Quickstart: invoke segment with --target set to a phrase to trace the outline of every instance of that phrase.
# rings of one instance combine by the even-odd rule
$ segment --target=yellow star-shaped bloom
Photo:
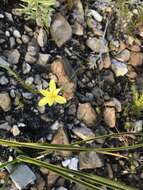
[[[62,96],[58,95],[58,94],[60,90],[58,87],[56,90],[56,85],[54,80],[50,80],[49,87],[49,88],[45,90],[41,90],[39,91],[44,97],[40,99],[40,101],[38,103],[39,106],[43,106],[47,104],[50,106],[51,106],[55,103],[63,104],[66,103],[66,99]]]

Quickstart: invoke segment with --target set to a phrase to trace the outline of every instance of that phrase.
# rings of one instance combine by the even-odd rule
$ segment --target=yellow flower
[[[40,101],[38,103],[39,106],[43,106],[47,104],[50,106],[51,106],[55,103],[63,104],[66,103],[66,99],[62,96],[58,95],[58,94],[60,90],[58,87],[56,90],[56,85],[54,80],[50,80],[49,87],[49,89],[44,90],[40,90],[40,92],[44,97],[40,99]]]

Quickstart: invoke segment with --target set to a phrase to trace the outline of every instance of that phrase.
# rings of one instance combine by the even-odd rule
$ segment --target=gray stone
[[[0,19],[3,19],[4,17],[4,15],[2,14],[0,14]]]
[[[29,100],[33,98],[33,94],[28,92],[23,92],[22,94],[24,98]]]
[[[16,49],[12,49],[14,50],[10,50],[8,56],[8,62],[12,63],[13,64],[17,64],[18,63],[20,58],[20,54],[18,50]]]
[[[6,92],[1,92],[0,95],[0,106],[4,112],[6,112],[10,110],[11,108],[11,100],[9,94]]]
[[[5,33],[6,37],[10,37],[10,32],[9,31],[5,31]]]
[[[7,19],[11,22],[14,22],[12,14],[8,12],[5,12],[5,15]]]
[[[26,77],[25,84],[28,85],[32,85],[33,81],[34,83],[34,78],[32,77],[28,77],[27,79]]]
[[[5,122],[5,123],[0,124],[0,129],[9,131],[11,128],[11,126],[7,123],[9,122]]]
[[[60,47],[70,39],[72,35],[72,31],[71,27],[67,21],[62,15],[58,14],[52,24],[50,29],[51,33],[51,35],[57,46]]]
[[[91,38],[87,39],[86,43],[89,48],[93,51],[97,53],[103,52],[101,53],[107,53],[108,52],[108,48],[106,44],[106,42],[101,39],[99,39],[95,37],[93,38]]]
[[[44,47],[47,43],[47,33],[44,29],[40,28],[39,33],[37,37],[37,41],[40,47]]]
[[[31,66],[27,63],[23,63],[22,67],[23,73],[24,74],[26,74],[30,72],[31,68]]]
[[[59,187],[55,190],[68,190],[68,189],[62,186],[60,187]]]
[[[12,47],[13,49],[16,44],[15,39],[12,35],[9,39],[10,45],[11,50],[12,49]]]
[[[17,165],[10,165],[6,166],[6,170],[7,169],[9,173],[11,173],[10,177],[15,185],[19,190],[25,189],[29,184],[33,184],[36,179],[36,177],[32,170],[26,165],[24,164],[21,164]]]
[[[38,64],[43,65],[43,66],[47,64],[49,59],[51,55],[50,54],[46,54],[40,53],[39,54]]]
[[[10,82],[9,81],[5,76],[1,76],[0,79],[0,84],[2,85],[6,85]]]
[[[89,138],[94,138],[95,136],[95,135],[90,128],[85,127],[87,126],[84,126],[80,127],[76,127],[72,129],[73,133],[80,138],[84,140],[91,139]]]
[[[103,162],[102,160],[96,152],[92,151],[90,152],[81,152],[79,155],[79,165],[80,169],[92,169],[99,168],[103,167]]]
[[[20,32],[19,31],[15,29],[13,32],[13,36],[16,38],[20,38],[21,36]]]
[[[128,71],[127,65],[124,63],[120,62],[116,60],[112,60],[112,65],[111,63],[112,69],[114,72],[116,76],[117,77],[126,75]]]
[[[115,58],[119,61],[123,62],[127,62],[130,58],[130,51],[126,49],[123,50],[123,51],[118,54]]]
[[[30,38],[29,37],[28,35],[22,35],[22,39],[23,43],[27,44],[28,43]]]
[[[10,65],[8,62],[3,59],[3,57],[0,57],[0,67],[9,67]]]
[[[90,9],[89,9],[87,14],[88,18],[89,16],[94,18],[96,21],[101,22],[102,21],[102,17],[97,11]]]

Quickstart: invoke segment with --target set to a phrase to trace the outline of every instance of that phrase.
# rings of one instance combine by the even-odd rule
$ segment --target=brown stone
[[[6,112],[10,110],[11,108],[11,100],[9,94],[6,92],[1,92],[0,95],[0,109],[1,107],[3,111]]]
[[[90,103],[85,103],[83,104],[79,104],[77,112],[77,117],[78,119],[83,121],[83,122],[89,126],[90,126],[94,125],[97,119],[97,115],[95,111],[92,107]]]
[[[139,66],[141,66],[143,62],[143,53],[139,52],[131,52],[131,56],[129,61],[128,64],[134,66],[134,67]]]
[[[75,86],[74,82],[71,81],[68,76],[65,70],[64,65],[64,61],[62,59],[58,59],[54,61],[51,65],[51,69],[54,75],[55,74],[57,76],[58,80],[58,85],[62,88],[63,92],[63,96],[68,100],[72,99],[74,95],[75,89],[76,86]]]

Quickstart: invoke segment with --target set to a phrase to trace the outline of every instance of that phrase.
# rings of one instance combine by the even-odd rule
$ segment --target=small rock
[[[0,19],[3,19],[4,17],[4,15],[2,14],[0,14]]]
[[[112,60],[112,69],[114,72],[116,76],[117,77],[126,75],[128,71],[127,65],[121,62],[114,60]]]
[[[93,51],[97,53],[103,52],[101,53],[107,53],[108,52],[108,48],[105,42],[106,41],[101,40],[103,39],[99,39],[95,37],[93,38],[89,38],[86,42],[87,46]]]
[[[0,124],[0,129],[9,131],[11,128],[11,127],[8,123],[7,121],[6,123],[4,123]]]
[[[94,138],[95,136],[95,135],[90,128],[85,127],[87,126],[84,126],[80,127],[76,127],[72,129],[73,133],[80,138],[84,140],[91,139],[89,138]]]
[[[81,170],[84,169],[92,169],[99,168],[103,167],[103,162],[97,153],[93,151],[89,152],[81,152],[79,155],[79,167]]]
[[[19,31],[18,30],[14,30],[13,32],[13,36],[16,38],[21,38],[21,35]]]
[[[63,96],[68,100],[72,99],[73,98],[76,87],[75,83],[72,81],[70,79],[67,72],[66,72],[67,70],[65,68],[65,64],[63,60],[62,59],[58,59],[54,61],[51,65],[51,70],[53,73],[54,74],[57,76],[58,80],[58,85],[63,88]],[[71,73],[71,68],[70,70],[70,75]]]
[[[24,62],[22,66],[23,74],[26,74],[30,72],[31,68],[31,66],[29,64]]]
[[[44,47],[47,43],[47,34],[45,30],[41,28],[40,27],[39,33],[37,37],[37,41],[40,47]]]
[[[103,59],[102,57],[103,62],[103,66],[105,69],[110,68],[111,64],[111,62],[109,54],[107,54],[103,55]]]
[[[50,32],[51,30],[51,35],[53,39],[57,45],[59,47],[60,47],[70,39],[72,35],[72,31],[71,27],[67,21],[62,15],[58,14],[55,19],[51,25]]]
[[[8,12],[5,12],[5,15],[7,19],[11,22],[14,22],[12,14]]]
[[[49,187],[53,186],[59,177],[60,176],[56,174],[50,171],[49,170],[48,177],[48,185]]]
[[[11,37],[9,38],[10,46],[11,49],[14,48],[14,47],[16,44],[15,38],[13,37]]]
[[[114,74],[111,70],[106,70],[108,69],[104,70],[101,76],[101,79],[106,83],[110,83],[111,84],[115,83],[115,79]]]
[[[3,67],[9,67],[10,65],[8,62],[3,59],[3,57],[0,57],[0,66]]]
[[[32,85],[33,81],[34,83],[34,78],[32,77],[28,77],[27,79],[26,77],[25,84],[28,85]]]
[[[22,40],[24,44],[27,44],[28,43],[30,39],[28,35],[22,35]]]
[[[0,106],[4,112],[6,112],[10,110],[11,108],[11,100],[9,94],[6,92],[0,92]]]
[[[143,63],[143,53],[139,52],[131,52],[131,56],[129,61],[128,64],[134,66],[132,67],[141,66]]]
[[[30,100],[33,98],[33,94],[28,92],[23,92],[22,95],[25,99]]]
[[[60,123],[60,126],[51,143],[52,144],[59,144],[68,145],[69,143],[69,141],[67,135],[64,130],[63,123]],[[65,157],[70,155],[71,153],[67,151],[60,151],[55,154],[59,154]]]
[[[59,130],[57,129],[61,126],[60,125],[59,121],[57,121],[53,124],[52,125],[50,128],[53,130]]]
[[[55,190],[69,190],[67,188],[63,187],[59,187]]]
[[[46,54],[40,53],[39,54],[38,64],[45,66],[48,62],[50,57],[50,54]]]
[[[62,162],[62,164],[64,167],[68,167],[70,169],[77,171],[78,169],[78,159],[76,158],[70,158],[72,159],[68,159]]]
[[[35,63],[37,59],[32,55],[31,54],[30,52],[27,52],[25,56],[25,61],[29,63]]]
[[[0,79],[0,84],[2,85],[6,85],[10,82],[9,81],[5,76],[1,76]]]
[[[130,51],[126,49],[123,50],[123,51],[118,54],[115,58],[119,61],[123,62],[127,62],[130,58]]]
[[[143,121],[141,120],[137,120],[139,121],[135,121],[134,124],[134,131],[137,132],[141,132],[143,129]]]
[[[97,22],[101,22],[102,21],[102,17],[97,11],[90,9],[89,8],[87,16],[90,17],[92,16]]]
[[[121,103],[117,98],[113,98],[113,100],[115,107],[117,111],[117,112],[121,112],[122,111],[122,107]]]
[[[13,64],[17,64],[18,63],[20,58],[20,54],[18,50],[16,49],[12,50],[10,50],[9,53],[8,58],[8,62],[12,63]]]
[[[89,126],[90,126],[94,125],[97,119],[97,115],[95,111],[92,107],[90,103],[85,103],[83,104],[79,104],[77,112],[77,117],[78,119],[83,121],[83,122]]]
[[[11,130],[13,134],[13,136],[18,136],[20,133],[20,131],[17,125],[14,125]]]
[[[34,182],[36,179],[36,177],[32,170],[26,165],[24,164],[20,164],[18,165],[10,165],[6,166],[6,168],[10,174],[10,177],[15,185],[19,190],[25,189],[28,185],[34,183]]]
[[[72,28],[73,34],[80,36],[82,36],[84,32],[84,29],[82,25],[77,22],[75,22]]]
[[[103,112],[104,118],[104,120],[107,125],[112,128],[115,127],[116,123],[116,117],[115,108],[111,107],[105,107]]]
[[[5,31],[5,35],[6,37],[10,37],[10,32],[9,31]]]

